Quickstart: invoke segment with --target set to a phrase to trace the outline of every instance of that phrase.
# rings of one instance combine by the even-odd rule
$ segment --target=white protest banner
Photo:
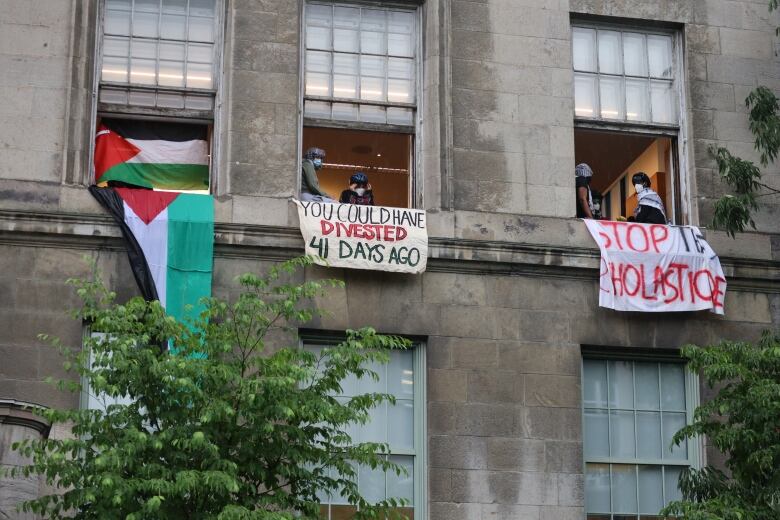
[[[689,311],[708,309],[717,314],[723,314],[726,280],[718,258],[696,226],[672,226],[626,222],[585,220],[588,229],[599,246],[601,254],[599,305],[619,311],[664,312]]]
[[[339,267],[413,273],[424,272],[426,267],[428,239],[426,227],[425,212],[421,210],[295,200],[298,210],[301,231],[305,242],[305,254],[314,256],[318,264]]]

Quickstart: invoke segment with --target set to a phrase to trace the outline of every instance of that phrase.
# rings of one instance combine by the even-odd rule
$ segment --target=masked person
[[[348,204],[367,205],[374,205],[374,199],[371,185],[368,181],[368,177],[363,172],[357,172],[350,177],[350,184],[348,189],[344,190],[341,194],[339,202]]]
[[[336,201],[320,188],[316,171],[322,167],[322,161],[325,156],[325,151],[319,148],[312,147],[305,152],[302,164],[301,200],[306,201],[314,201],[330,203],[335,203]]]
[[[592,169],[585,163],[579,163],[575,169],[575,180],[577,204],[577,218],[594,219],[594,208],[592,194],[590,188],[590,184],[593,174]]]
[[[637,195],[638,206],[634,212],[635,222],[644,223],[667,224],[667,219],[663,202],[658,194],[650,188],[651,182],[647,174],[643,172],[637,172],[632,177],[632,183],[634,185]]]

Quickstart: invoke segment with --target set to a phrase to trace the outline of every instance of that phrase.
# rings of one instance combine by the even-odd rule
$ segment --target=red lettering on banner
[[[626,237],[626,241],[629,248],[630,249],[637,252],[647,252],[649,248],[650,243],[645,226],[638,224],[632,224],[627,227]],[[644,245],[642,249],[637,247],[632,239],[634,233],[632,232],[638,229],[640,231],[644,242]]]
[[[634,266],[630,264],[625,264],[623,270],[623,283],[625,291],[628,296],[635,296],[639,291],[642,285],[641,276],[639,270]],[[629,269],[634,272],[635,281],[635,285],[633,291],[629,290],[628,275]]]
[[[655,286],[653,289],[653,294],[648,294],[646,290],[647,286],[644,268],[644,264],[640,264],[641,274],[641,280],[642,282],[641,287],[642,291],[641,293],[641,297],[646,300],[657,300],[657,298],[654,294],[656,290]]]
[[[339,238],[343,237],[348,238],[361,238],[367,240],[377,240],[391,242],[402,240],[408,236],[408,232],[404,227],[400,226],[373,224],[363,224],[353,223],[347,224],[340,222],[331,222],[324,219],[320,221],[322,235],[326,236],[332,233]]]
[[[650,226],[650,232],[651,238],[655,252],[660,253],[659,244],[663,242],[667,239],[669,235],[668,228],[666,225],[658,224],[654,224]]]

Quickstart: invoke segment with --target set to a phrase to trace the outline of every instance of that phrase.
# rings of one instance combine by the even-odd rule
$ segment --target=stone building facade
[[[313,330],[340,331],[369,324],[384,332],[416,337],[423,364],[415,376],[423,404],[414,428],[424,441],[417,451],[414,503],[418,519],[574,519],[586,516],[586,486],[594,518],[609,518],[609,511],[639,514],[642,504],[622,504],[620,485],[642,489],[636,478],[620,476],[618,464],[641,465],[640,457],[612,460],[618,446],[608,446],[606,456],[585,459],[589,434],[598,422],[585,424],[584,406],[598,407],[588,389],[603,367],[610,374],[628,370],[637,381],[641,363],[659,363],[660,374],[682,344],[758,338],[762,330],[780,326],[780,198],[764,196],[755,229],[734,239],[710,230],[706,238],[721,258],[728,281],[725,317],[703,312],[646,314],[616,312],[598,307],[599,251],[575,213],[574,166],[581,152],[577,132],[633,133],[671,141],[668,202],[676,223],[708,226],[714,199],[724,190],[707,147],[721,144],[744,157],[756,159],[743,100],[757,84],[780,90],[780,63],[774,31],[780,22],[763,0],[401,0],[337,5],[414,13],[415,104],[370,105],[413,112],[409,204],[426,211],[430,237],[428,271],[420,275],[312,267],[304,276],[342,278],[347,284],[318,303],[330,313],[312,324]],[[137,294],[118,227],[88,193],[95,117],[112,111],[98,96],[107,7],[102,0],[2,0],[0,8],[0,196],[0,465],[21,463],[9,448],[12,440],[49,431],[24,410],[24,405],[79,406],[77,397],[55,391],[43,379],[63,375],[58,357],[35,335],[51,332],[78,346],[83,329],[64,314],[76,299],[64,280],[87,273],[82,256],[92,256],[121,298]],[[300,160],[309,121],[303,102],[331,103],[307,92],[308,13],[314,3],[297,0],[223,0],[215,3],[213,108],[205,118],[213,130],[210,192],[215,196],[214,293],[235,291],[234,277],[304,251],[292,198],[298,195]],[[603,33],[623,35],[618,45],[628,57],[631,34],[649,48],[650,35],[660,35],[672,44],[674,71],[653,79],[653,56],[642,73],[616,73],[621,118],[583,117],[578,79],[609,84],[600,70],[575,70],[580,39]],[[13,504],[41,492],[40,483],[0,480],[0,516],[14,517]],[[632,102],[661,117],[664,85],[673,85],[667,123],[632,124]],[[154,107],[117,113],[166,119],[183,113]],[[623,98],[632,80],[659,87],[644,98]],[[693,446],[686,461],[715,460],[718,454]],[[780,187],[780,171],[776,164],[764,170],[766,183]],[[602,116],[611,95],[605,85],[588,99],[600,99]],[[687,413],[699,391],[692,382],[686,386]],[[611,141],[598,141],[603,156],[619,153]],[[639,421],[638,398],[626,408]],[[342,122],[325,128],[350,129]]]

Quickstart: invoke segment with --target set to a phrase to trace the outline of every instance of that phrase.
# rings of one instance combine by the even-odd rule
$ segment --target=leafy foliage
[[[687,520],[763,520],[780,517],[780,336],[766,332],[757,345],[743,342],[723,342],[719,345],[706,347],[687,346],[682,349],[682,355],[690,360],[690,368],[701,373],[710,387],[720,387],[716,397],[696,408],[693,424],[685,427],[675,435],[674,442],[681,443],[684,439],[699,436],[706,436],[710,443],[727,456],[726,464],[727,474],[713,467],[706,467],[700,470],[690,469],[683,473],[680,484],[685,500],[672,503],[662,514],[678,516]]]
[[[105,409],[49,410],[38,412],[53,423],[72,423],[74,439],[25,440],[14,447],[33,462],[12,472],[14,476],[41,475],[61,492],[24,503],[23,509],[54,519],[283,519],[319,517],[318,494],[339,493],[360,509],[358,518],[400,517],[391,509],[403,504],[395,498],[371,505],[358,494],[355,474],[361,465],[402,474],[405,470],[387,459],[388,445],[373,443],[355,443],[346,432],[348,424],[367,422],[371,408],[384,401],[395,402],[392,395],[377,393],[359,395],[344,402],[334,398],[346,376],[377,378],[378,374],[364,367],[372,361],[388,362],[387,349],[408,347],[408,340],[378,334],[370,328],[348,332],[346,340],[316,355],[296,346],[274,350],[265,347],[268,333],[294,333],[293,327],[310,320],[315,312],[305,304],[341,282],[332,280],[283,283],[296,269],[312,262],[302,257],[271,269],[267,276],[241,275],[242,293],[232,302],[211,297],[196,323],[183,324],[166,314],[159,303],[136,298],[119,305],[99,281],[72,280],[84,304],[74,315],[91,323],[93,330],[105,333],[85,339],[84,350],[73,351],[52,340],[68,358],[67,367],[89,382],[90,391],[105,401]],[[80,383],[65,380],[59,386],[80,391]],[[171,342],[175,352],[160,347]]]

